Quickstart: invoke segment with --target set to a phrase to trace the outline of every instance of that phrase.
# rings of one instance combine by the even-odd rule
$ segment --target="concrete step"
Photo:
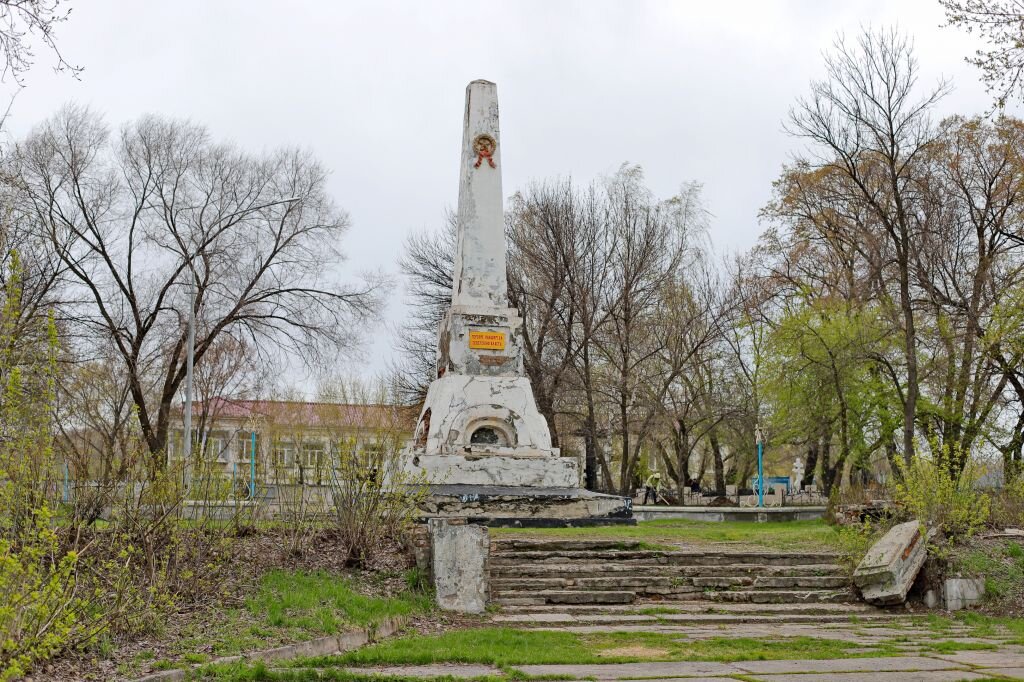
[[[821,602],[839,603],[856,601],[856,597],[852,590],[766,590],[748,590],[704,591],[703,598],[707,600],[740,603],[798,603]]]
[[[627,563],[631,565],[663,565],[708,566],[746,564],[765,566],[801,566],[839,563],[839,555],[827,553],[731,552],[659,551],[654,550],[618,551],[531,551],[497,552],[490,556],[491,566],[514,566],[526,564],[582,564],[605,563]]]
[[[712,572],[717,576],[834,576],[849,577],[850,573],[847,567],[837,564],[785,565],[781,566],[750,564],[721,564],[716,566],[653,564],[639,564],[631,562],[614,562],[573,564],[563,563],[531,562],[525,563],[491,565],[490,573],[492,578],[561,577],[567,578],[582,577],[606,577],[623,574],[641,576],[645,575],[690,577],[705,576]]]
[[[649,588],[642,591],[643,595],[659,595],[666,598],[666,604],[676,601],[693,600],[733,603],[775,604],[812,603],[839,603],[856,601],[852,590],[766,590],[690,591],[685,588]],[[634,602],[639,596],[637,591],[613,590],[552,590],[529,591],[492,591],[490,600],[499,605],[532,606],[546,604],[621,604]]]
[[[619,591],[601,590],[597,591],[553,590],[540,590],[531,592],[506,592],[491,591],[491,601],[500,605],[576,604],[620,604],[631,603],[637,599],[636,593],[631,591]]]
[[[683,602],[647,599],[638,599],[635,603],[618,605],[596,605],[590,604],[556,605],[509,606],[502,609],[503,614],[552,613],[565,613],[585,615],[594,614],[605,614],[648,615],[644,611],[669,611],[682,614],[787,614],[810,615],[835,615],[847,618],[851,616],[883,615],[902,612],[880,608],[864,603],[834,603],[822,602],[800,603],[734,603],[706,601],[702,599]]]
[[[638,597],[650,597],[675,600],[694,599],[702,599],[706,591],[692,586],[648,585],[650,586],[610,586],[605,588],[569,587],[551,586],[545,589],[521,590],[514,589],[510,590],[491,589],[490,596],[495,602],[506,603],[502,600],[512,598],[535,598],[540,594],[554,593],[596,595],[608,593],[615,594],[629,592]],[[601,601],[597,599],[590,601],[582,599],[576,602],[559,601],[555,602],[537,601],[530,603],[621,603],[616,601]]]
[[[491,589],[498,592],[563,589],[576,590],[619,590],[625,588],[650,592],[650,588],[660,588],[655,593],[664,594],[666,589],[690,587],[700,590],[711,588],[746,589],[764,589],[797,588],[823,589],[848,588],[851,584],[850,578],[842,576],[757,576],[703,576],[686,578],[670,576],[623,576],[571,577],[491,578]]]
[[[850,616],[841,614],[759,613],[733,613],[729,614],[695,613],[646,615],[612,614],[580,614],[552,612],[548,613],[521,613],[496,615],[491,618],[496,623],[513,623],[527,627],[534,626],[569,625],[636,626],[645,624],[662,626],[685,627],[709,625],[792,623],[819,624],[850,624]],[[858,623],[882,623],[899,619],[897,614],[868,614],[857,616]]]
[[[491,551],[507,552],[514,551],[551,551],[610,550],[619,551],[644,549],[644,543],[636,540],[614,540],[589,539],[575,540],[566,539],[502,538],[492,539],[491,546]]]

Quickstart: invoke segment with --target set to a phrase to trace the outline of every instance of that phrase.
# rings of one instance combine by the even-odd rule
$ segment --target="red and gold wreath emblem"
[[[497,167],[493,159],[493,155],[496,149],[497,144],[494,138],[487,134],[479,134],[473,141],[473,149],[477,154],[476,162],[473,167],[479,168],[485,159],[492,169]]]

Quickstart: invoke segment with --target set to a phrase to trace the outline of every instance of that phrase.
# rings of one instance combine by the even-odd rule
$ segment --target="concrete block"
[[[854,573],[854,583],[859,588],[864,599],[872,603],[883,605],[903,603],[927,556],[927,538],[921,533],[920,524],[916,521],[911,521],[894,527],[868,551]]]
[[[632,507],[630,498],[601,494],[573,487],[524,487],[502,486],[436,485],[429,488],[430,494],[421,504],[420,509],[426,517],[472,518],[478,521],[488,518],[487,525],[495,525],[492,521],[499,519],[547,519],[574,520],[630,518]]]
[[[437,603],[441,609],[463,613],[483,613],[486,607],[488,596],[488,559],[490,543],[487,527],[465,524],[454,524],[445,519],[431,519],[428,521],[432,542],[433,572]]]
[[[961,610],[979,604],[983,600],[985,592],[985,580],[981,578],[949,578],[944,581],[944,590],[945,608],[949,611]]]

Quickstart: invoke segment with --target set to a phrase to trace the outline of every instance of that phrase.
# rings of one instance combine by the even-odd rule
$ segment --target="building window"
[[[308,467],[319,467],[323,465],[324,451],[324,447],[322,443],[315,442],[313,443],[303,443],[301,450],[301,457],[300,461],[303,466]]]
[[[228,459],[228,454],[224,439],[218,436],[209,438],[206,443],[206,452],[209,457],[216,459],[217,462],[225,463]]]
[[[294,446],[290,443],[279,443],[274,446],[272,454],[272,462],[274,467],[281,468],[287,468],[292,466],[294,462]]]
[[[250,463],[253,452],[253,439],[251,433],[243,433],[238,435],[238,448],[239,456],[238,461],[241,463]]]

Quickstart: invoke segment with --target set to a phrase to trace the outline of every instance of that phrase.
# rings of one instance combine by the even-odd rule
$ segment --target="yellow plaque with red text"
[[[497,331],[480,331],[470,330],[469,335],[469,345],[470,349],[490,350],[505,350],[506,344],[506,333]]]

